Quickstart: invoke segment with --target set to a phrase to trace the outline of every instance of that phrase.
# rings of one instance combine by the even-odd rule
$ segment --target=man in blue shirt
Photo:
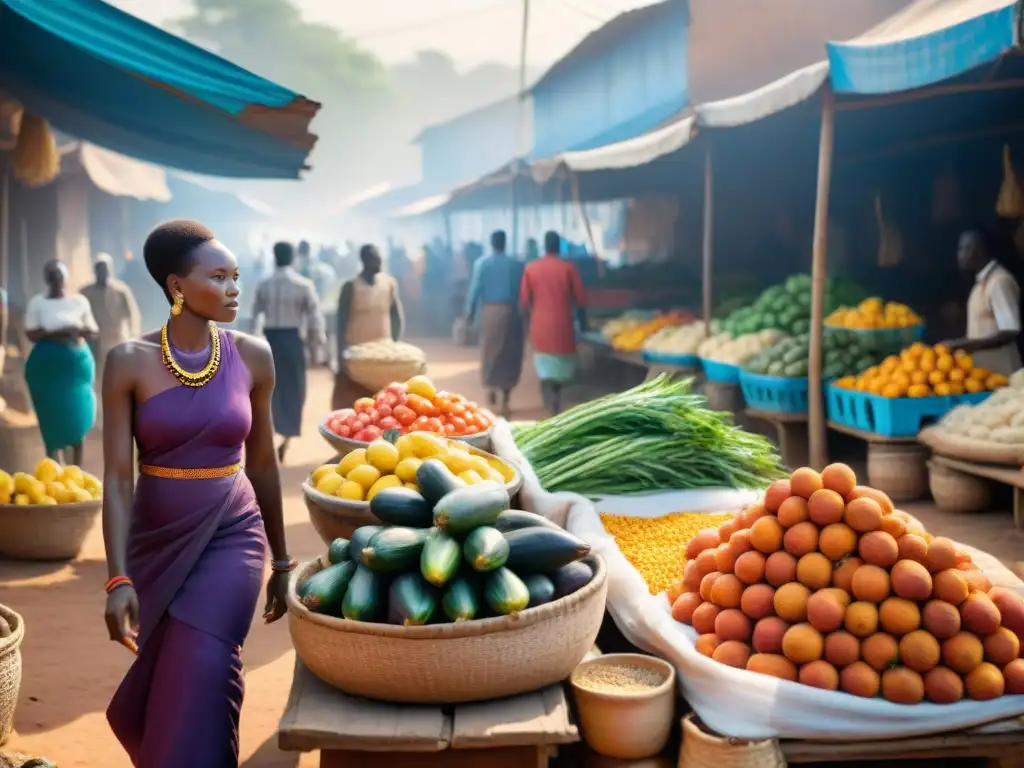
[[[475,260],[465,312],[467,325],[474,325],[478,319],[482,362],[481,366],[482,382],[488,393],[488,402],[493,408],[500,403],[502,415],[507,418],[510,413],[510,394],[519,382],[522,367],[524,338],[522,322],[518,307],[518,300],[523,271],[522,264],[505,253],[506,236],[504,231],[498,230],[491,235],[492,253]]]

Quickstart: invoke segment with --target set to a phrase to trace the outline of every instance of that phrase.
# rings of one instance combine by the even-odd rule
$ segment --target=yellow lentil
[[[639,692],[657,688],[665,682],[667,675],[663,672],[630,664],[592,664],[580,672],[572,676],[572,681],[580,687],[591,691],[612,693]]]
[[[652,595],[656,595],[667,589],[681,577],[685,559],[685,546],[701,529],[716,527],[732,518],[733,514],[677,513],[649,518],[600,513],[601,519],[606,531],[615,538],[620,551],[645,580]]]

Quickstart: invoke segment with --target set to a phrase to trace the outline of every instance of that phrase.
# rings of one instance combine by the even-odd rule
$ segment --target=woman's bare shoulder
[[[227,330],[228,334],[232,339],[243,361],[249,369],[254,381],[263,380],[268,374],[273,376],[273,356],[269,345],[266,340],[260,337],[234,330]]]
[[[145,334],[138,338],[122,342],[111,348],[107,354],[106,364],[115,366],[117,370],[138,370],[137,366],[148,364],[159,357],[160,344],[159,331]]]

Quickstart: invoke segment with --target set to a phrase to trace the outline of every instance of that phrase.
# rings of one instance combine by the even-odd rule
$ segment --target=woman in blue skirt
[[[26,336],[35,344],[25,364],[25,377],[48,456],[60,462],[81,465],[83,456],[83,441],[96,419],[96,399],[94,391],[95,362],[87,341],[99,332],[88,301],[83,295],[68,292],[68,272],[66,266],[58,259],[47,263],[44,268],[45,291],[31,298],[26,308],[25,319]]]

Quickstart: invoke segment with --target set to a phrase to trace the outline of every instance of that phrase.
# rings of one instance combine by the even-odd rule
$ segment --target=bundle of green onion
[[[532,465],[543,487],[550,492],[569,491],[596,496],[714,487],[754,489],[763,487],[785,474],[776,448],[766,437],[749,433],[733,425],[730,414],[708,410],[704,396],[692,393],[689,380],[676,380],[664,375],[633,389],[585,403],[552,418],[530,424],[512,425],[517,445]]]

